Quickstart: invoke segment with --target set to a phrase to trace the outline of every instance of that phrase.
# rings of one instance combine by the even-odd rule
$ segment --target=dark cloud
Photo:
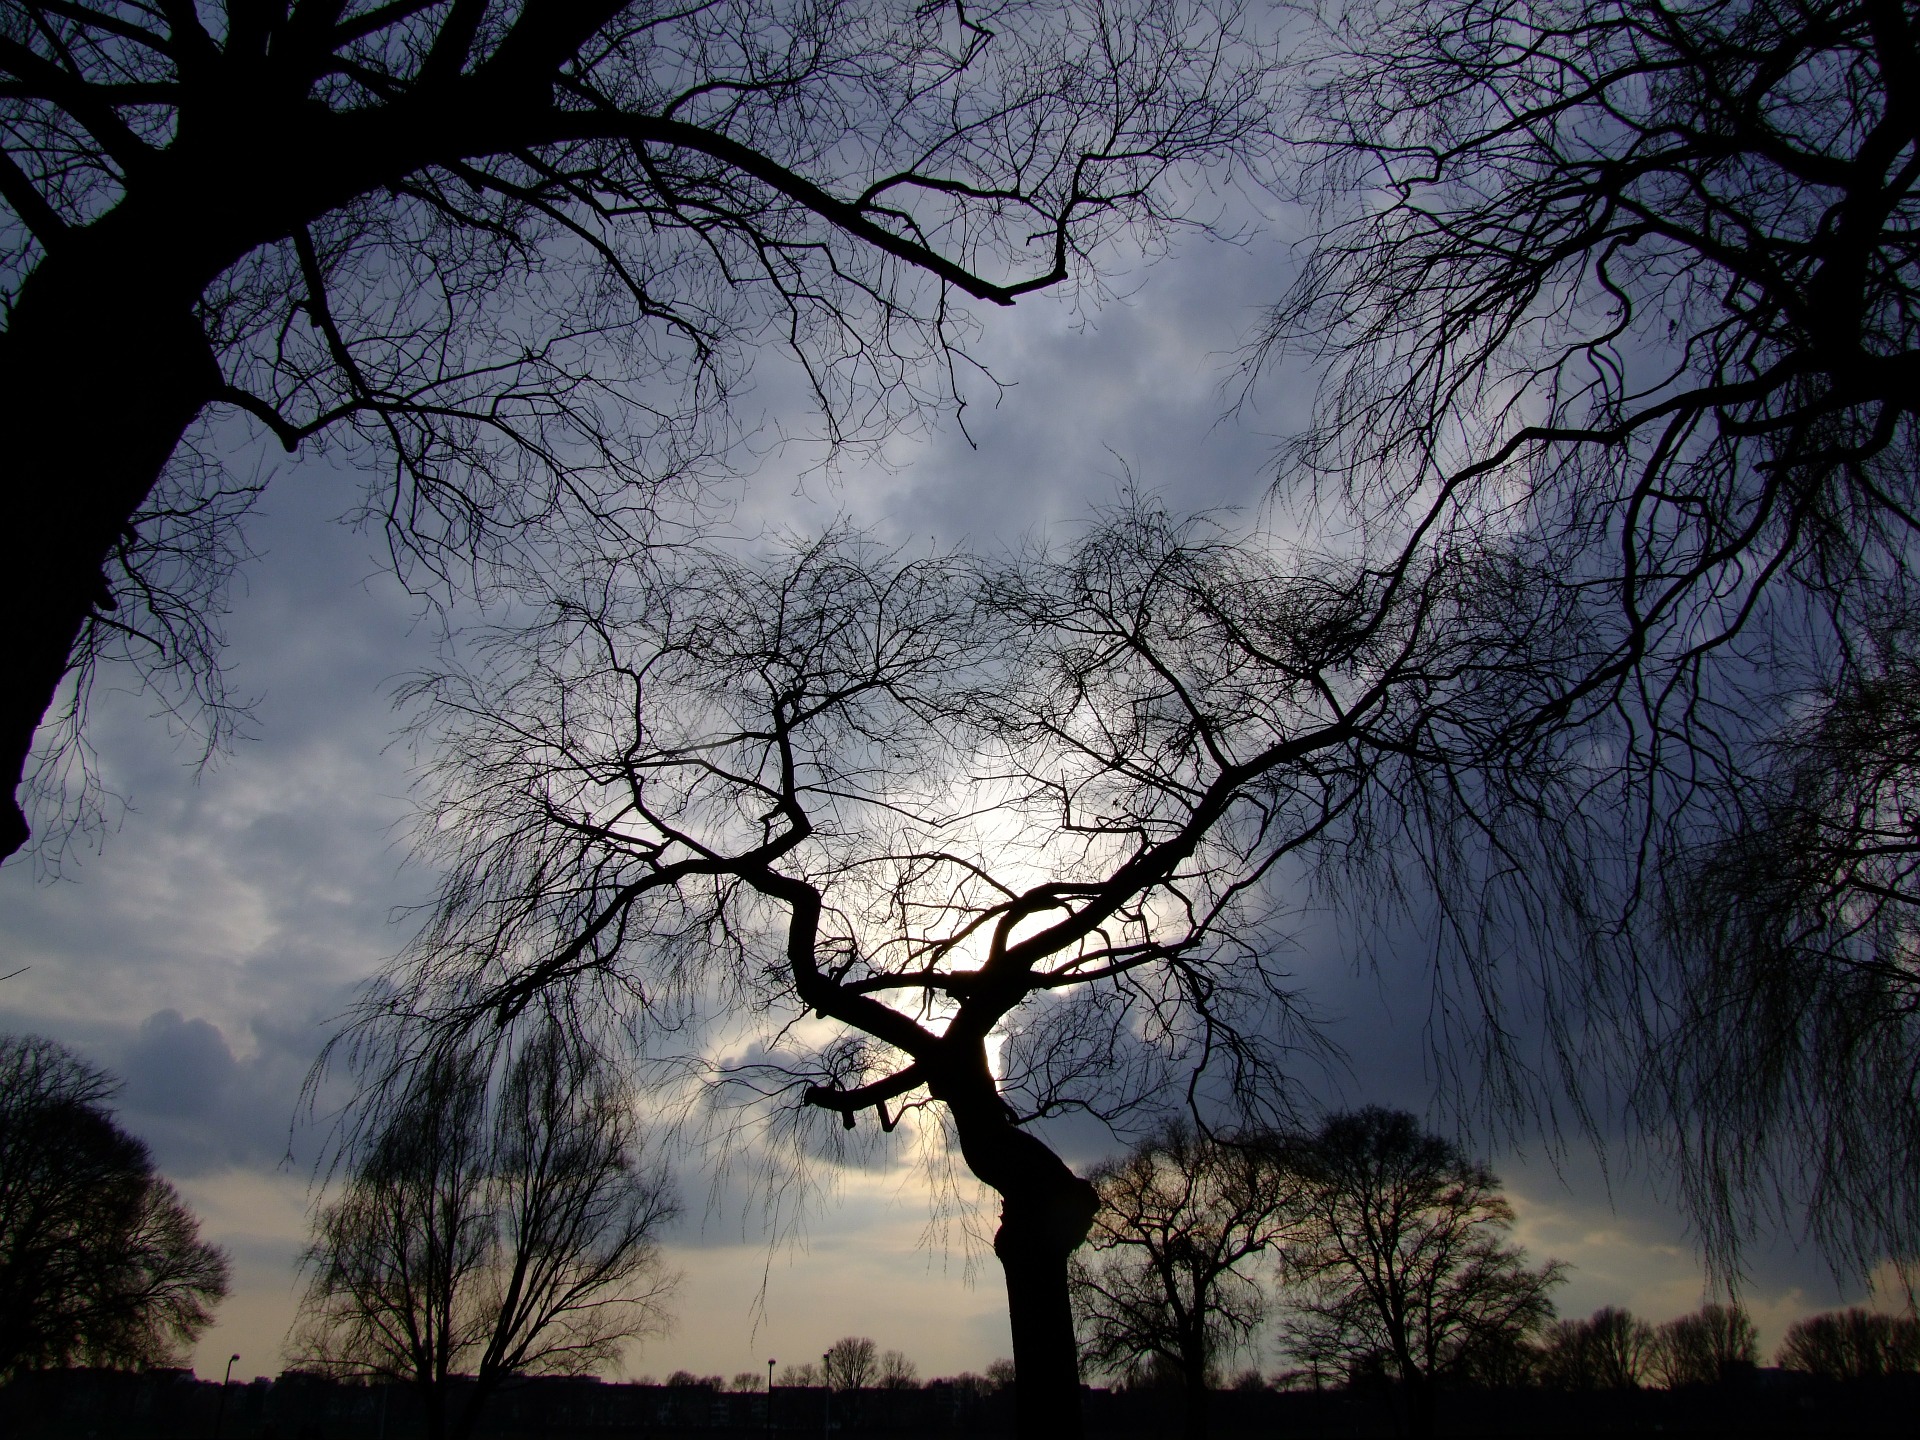
[[[406,908],[431,895],[433,875],[404,866],[409,757],[392,747],[391,680],[432,659],[435,624],[387,573],[379,540],[327,522],[354,506],[359,477],[305,461],[276,477],[248,534],[261,558],[246,568],[229,629],[235,686],[258,701],[253,737],[197,776],[192,743],[174,741],[141,696],[104,695],[94,733],[104,775],[134,806],[104,852],[61,883],[43,884],[18,863],[0,870],[0,972],[31,967],[0,987],[0,1026],[55,1035],[125,1077],[121,1114],[171,1173],[241,1216],[255,1194],[291,1194],[264,1239],[232,1222],[247,1315],[287,1313],[301,1189],[319,1129],[295,1130],[293,1169],[283,1170],[303,1078],[354,987],[406,941]],[[1125,297],[1082,319],[1041,296],[985,318],[980,356],[1012,386],[997,402],[977,383],[965,435],[951,422],[888,447],[893,466],[805,476],[803,452],[774,453],[745,486],[739,522],[818,529],[844,511],[899,543],[1007,545],[1075,525],[1113,493],[1123,471],[1177,508],[1235,507],[1258,516],[1273,472],[1274,441],[1303,417],[1311,388],[1296,374],[1270,377],[1253,408],[1228,421],[1238,354],[1286,278],[1282,239],[1266,229],[1242,247],[1188,238]],[[1302,913],[1287,932],[1300,991],[1345,1054],[1345,1068],[1299,1070],[1308,1101],[1328,1106],[1392,1103],[1449,1126],[1473,1106],[1438,1107],[1448,1077],[1434,1068],[1431,1042],[1453,1019],[1418,919],[1387,923],[1356,941],[1352,907]],[[1681,1275],[1697,1294],[1698,1260],[1668,1195],[1617,1152],[1611,1193],[1574,1136],[1554,1172],[1549,1134],[1500,1134],[1467,1124],[1463,1134],[1501,1167],[1545,1240],[1580,1244],[1581,1262],[1622,1288]],[[804,1232],[818,1252],[791,1251],[801,1291],[836,1284],[828,1258],[886,1211],[911,1240],[931,1211],[913,1167],[892,1150],[841,1156],[811,1137],[802,1146],[838,1191],[807,1198]],[[688,1151],[681,1160],[689,1207],[675,1244],[720,1267],[795,1212],[764,1204],[782,1174],[744,1157],[712,1170]],[[1790,1244],[1755,1254],[1753,1287],[1829,1303],[1821,1268]],[[1118,1147],[1101,1126],[1075,1118],[1050,1129],[1079,1164]],[[784,420],[793,378],[769,359],[755,400]],[[716,1305],[691,1261],[685,1308]],[[1535,1019],[1515,1031],[1538,1059],[1543,1035]],[[1477,1084],[1472,1072],[1453,1077],[1455,1101]],[[217,1331],[205,1343],[209,1355],[237,1341]],[[244,1347],[264,1351],[275,1337],[252,1335]],[[915,1275],[935,1291],[957,1279]]]

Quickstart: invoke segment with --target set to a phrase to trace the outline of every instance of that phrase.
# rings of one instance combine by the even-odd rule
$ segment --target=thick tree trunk
[[[1203,1346],[1194,1345],[1188,1347],[1183,1359],[1184,1405],[1184,1440],[1205,1440],[1209,1424],[1210,1395],[1207,1372],[1208,1360]]]
[[[23,287],[0,345],[0,433],[6,436],[8,495],[0,541],[0,608],[9,632],[5,667],[0,667],[0,772],[8,783],[0,815],[0,859],[17,851],[29,836],[15,793],[37,729],[60,688],[75,644],[92,610],[107,600],[102,571],[188,426],[217,395],[221,376],[193,310],[199,283],[175,278],[192,268],[167,259],[165,235],[134,236],[132,244],[111,244],[82,233],[44,260]]]
[[[1002,1195],[1001,1221],[993,1245],[1005,1272],[1016,1373],[1016,1426],[1021,1440],[1079,1440],[1082,1430],[1079,1369],[1067,1278],[1068,1258],[1088,1234],[1099,1202],[1092,1186],[1072,1172],[1043,1142],[1012,1124],[989,1079],[986,1089],[957,1101],[946,1096],[970,1170]]]

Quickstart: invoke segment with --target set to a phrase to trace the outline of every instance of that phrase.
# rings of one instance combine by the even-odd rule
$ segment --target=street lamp
[[[233,1365],[242,1357],[234,1353],[227,1362],[216,1411],[216,1422],[213,1433],[214,1440],[220,1440],[223,1424],[227,1388],[230,1383]]]
[[[771,1358],[767,1361],[768,1369],[768,1384],[766,1406],[766,1428],[770,1437],[774,1428],[773,1413],[774,1370],[776,1363],[775,1359]]]
[[[829,1366],[831,1352],[825,1352],[823,1356],[822,1379],[825,1387],[824,1434],[825,1440],[831,1440],[831,1401],[832,1397],[831,1374]]]

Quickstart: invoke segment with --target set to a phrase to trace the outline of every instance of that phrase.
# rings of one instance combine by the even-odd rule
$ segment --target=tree
[[[1207,1392],[1218,1384],[1221,1363],[1249,1341],[1266,1313],[1266,1295],[1250,1264],[1285,1244],[1296,1224],[1297,1187],[1282,1145],[1271,1135],[1202,1134],[1174,1121],[1121,1158],[1098,1167],[1088,1177],[1101,1200],[1085,1248],[1072,1262],[1070,1279],[1083,1356],[1097,1370],[1125,1375],[1159,1361],[1170,1370],[1186,1393],[1186,1434],[1197,1439],[1207,1433]]]
[[[734,439],[725,407],[756,341],[771,336],[797,354],[829,444],[872,438],[957,381],[968,300],[997,305],[1085,274],[1092,253],[1127,229],[1165,224],[1193,165],[1250,156],[1265,147],[1269,63],[1230,7],[1162,0],[1127,5],[734,0],[688,8],[615,0],[560,7],[467,0],[393,4],[236,0],[222,7],[7,0],[0,37],[2,416],[19,490],[0,563],[0,601],[16,639],[0,706],[0,772],[18,779],[48,706],[77,725],[93,661],[122,652],[156,678],[185,665],[187,698],[217,701],[217,624],[235,517],[257,488],[219,474],[217,417],[238,415],[291,450],[336,444],[379,472],[365,515],[383,525],[403,572],[430,586],[527,558],[522,542],[595,528],[609,544],[643,545],[673,481],[691,481]],[[27,833],[18,814],[4,828],[7,854]]]
[[[813,1362],[803,1362],[799,1364],[789,1364],[781,1366],[777,1383],[780,1388],[812,1388],[820,1383],[819,1373]]]
[[[960,556],[899,557],[843,531],[772,553],[705,545],[578,580],[525,626],[499,630],[408,694],[436,763],[422,843],[446,880],[437,911],[364,1009],[364,1026],[404,1013],[453,1038],[541,1005],[652,1044],[661,1081],[712,1079],[800,1161],[832,1143],[808,1117],[934,1120],[1001,1205],[994,1245],[1008,1285],[1022,1434],[1056,1436],[1078,1425],[1079,1382],[1066,1267],[1097,1212],[1097,1194],[1034,1132],[1031,1122],[1073,1110],[1112,1120],[1210,1095],[1264,1123],[1286,1110],[1298,1047],[1313,1043],[1280,958],[1281,875],[1360,884],[1399,835],[1454,824],[1484,741],[1578,633],[1528,608],[1534,595],[1497,544],[1420,555],[1385,573],[1360,556],[1235,536],[1135,499],[1122,502],[1070,547],[992,563]],[[738,1063],[715,1067],[686,1037],[752,1019],[768,1028]]]
[[[895,1390],[914,1389],[918,1387],[918,1372],[916,1363],[901,1350],[889,1349],[881,1353],[878,1364],[878,1374],[874,1384],[880,1389]]]
[[[1567,1320],[1556,1323],[1546,1332],[1541,1367],[1542,1381],[1553,1388],[1575,1391],[1638,1388],[1651,1373],[1656,1341],[1654,1327],[1621,1308],[1608,1306],[1598,1310],[1586,1320]]]
[[[549,1025],[519,1039],[499,1076],[483,1050],[445,1056],[373,1089],[367,1101],[343,1190],[316,1213],[304,1262],[308,1279],[290,1349],[298,1363],[338,1373],[411,1381],[421,1392],[433,1440],[470,1434],[490,1393],[512,1376],[529,1373],[581,1374],[616,1359],[626,1341],[663,1330],[675,1281],[661,1266],[657,1236],[677,1209],[665,1170],[644,1168],[633,1095],[558,1027]],[[456,1408],[454,1380],[473,1380]]]
[[[1789,1327],[1775,1362],[1781,1367],[1844,1382],[1920,1370],[1920,1320],[1913,1315],[1895,1316],[1855,1308],[1806,1317]]]
[[[117,1126],[105,1104],[118,1085],[56,1042],[30,1036],[0,1038],[0,1380],[33,1369],[73,1365],[140,1366],[173,1364],[212,1322],[212,1309],[228,1293],[228,1264],[223,1252],[199,1239],[197,1223],[170,1184],[155,1173],[147,1147]]]
[[[1711,1303],[1694,1313],[1666,1322],[1657,1330],[1652,1362],[1655,1373],[1668,1388],[1700,1384],[1715,1384],[1752,1369],[1758,1364],[1757,1334],[1750,1318],[1741,1305]]]
[[[1304,1235],[1282,1262],[1295,1290],[1296,1315],[1287,1325],[1287,1345],[1315,1370],[1328,1370],[1339,1357],[1355,1365],[1381,1364],[1406,1396],[1410,1432],[1422,1436],[1433,1433],[1435,1389],[1450,1376],[1472,1376],[1483,1355],[1494,1354],[1541,1329],[1553,1316],[1549,1293],[1564,1277],[1559,1261],[1529,1270],[1522,1251],[1504,1242],[1515,1217],[1493,1174],[1443,1139],[1423,1133],[1412,1115],[1373,1107],[1329,1118],[1300,1151],[1300,1167],[1309,1187],[1303,1205]]]
[[[1272,315],[1266,353],[1309,357],[1326,383],[1291,460],[1354,507],[1376,554],[1496,531],[1534,588],[1555,590],[1586,631],[1554,681],[1504,719],[1518,813],[1550,816],[1522,836],[1514,820],[1481,846],[1520,861],[1453,930],[1477,944],[1476,917],[1511,944],[1516,914],[1539,945],[1603,951],[1588,985],[1630,1030],[1650,1013],[1676,1017],[1637,1049],[1647,1130],[1668,1137],[1697,1218],[1721,1261],[1782,1192],[1803,1207],[1831,1256],[1864,1270],[1920,1240],[1920,1112],[1914,1078],[1911,826],[1915,516],[1920,513],[1920,319],[1911,76],[1918,61],[1912,6],[1871,0],[1365,0],[1333,7],[1304,58],[1293,138],[1300,193],[1321,216],[1295,289]],[[1584,763],[1559,742],[1583,734]],[[1649,975],[1664,1004],[1642,1008]]]
[[[832,1344],[823,1357],[823,1383],[835,1390],[859,1390],[869,1388],[880,1374],[875,1342],[866,1337],[843,1337]]]

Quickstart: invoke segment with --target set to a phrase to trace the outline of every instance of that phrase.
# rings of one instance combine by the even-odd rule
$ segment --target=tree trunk
[[[0,432],[6,436],[9,492],[0,541],[0,607],[10,635],[0,687],[0,772],[7,782],[0,810],[0,859],[17,851],[29,836],[26,820],[15,795],[37,729],[59,691],[75,644],[93,610],[108,599],[102,572],[190,423],[219,394],[220,373],[193,309],[199,285],[173,279],[193,268],[168,255],[165,235],[132,236],[126,245],[79,231],[39,265],[23,287],[0,344]]]
[[[1210,1398],[1207,1373],[1208,1361],[1203,1344],[1185,1346],[1182,1361],[1184,1393],[1184,1440],[1205,1440],[1208,1431]]]
[[[1016,1427],[1020,1440],[1080,1440],[1082,1429],[1079,1369],[1067,1278],[1068,1258],[1089,1232],[1099,1201],[1091,1184],[1077,1176],[1041,1141],[1013,1124],[989,1077],[984,1088],[969,1084],[971,1094],[960,1100],[944,1096],[955,1119],[963,1155],[974,1174],[1002,1195],[1001,1221],[993,1245],[1005,1271],[1016,1374]],[[984,1055],[979,1068],[985,1079]]]

